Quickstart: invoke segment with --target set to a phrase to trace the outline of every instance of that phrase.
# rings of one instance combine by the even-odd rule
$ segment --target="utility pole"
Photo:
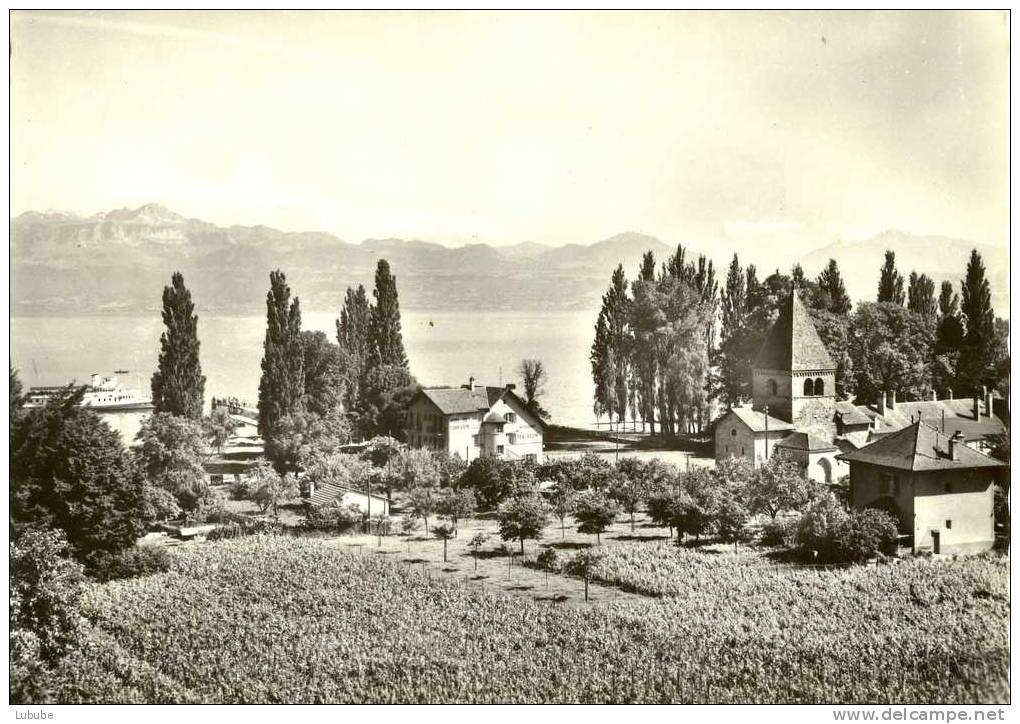
[[[769,453],[768,440],[768,406],[767,403],[764,407],[764,415],[765,437],[765,459],[767,462]]]

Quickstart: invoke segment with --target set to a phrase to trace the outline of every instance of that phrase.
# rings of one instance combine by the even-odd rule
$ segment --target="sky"
[[[14,12],[11,23],[11,212],[56,209],[87,214],[153,202],[216,224],[263,224],[291,231],[323,229],[349,241],[393,237],[457,244],[591,243],[627,230],[730,253],[776,247],[795,254],[839,240],[865,239],[887,229],[952,236],[986,244],[1008,243],[1008,14],[1001,12],[701,12],[589,13],[331,12]]]

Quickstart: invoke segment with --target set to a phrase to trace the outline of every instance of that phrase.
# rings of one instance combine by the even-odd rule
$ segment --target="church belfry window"
[[[820,396],[825,394],[824,389],[824,381],[820,378],[816,378],[814,382],[814,396]]]
[[[804,396],[812,396],[814,393],[814,384],[812,378],[804,379],[803,392]]]

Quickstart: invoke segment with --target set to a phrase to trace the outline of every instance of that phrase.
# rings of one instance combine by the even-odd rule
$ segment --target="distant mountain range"
[[[221,226],[185,217],[154,203],[135,209],[122,209],[86,217],[60,212],[26,212],[10,221],[11,257],[11,310],[13,315],[67,315],[109,313],[155,312],[159,309],[161,292],[173,270],[181,270],[201,311],[225,314],[262,314],[270,269],[281,268],[306,310],[337,310],[348,286],[361,283],[370,289],[377,260],[386,257],[397,277],[402,306],[409,309],[462,310],[480,309],[539,310],[595,309],[615,265],[622,262],[632,277],[644,252],[651,250],[660,262],[675,249],[655,237],[627,232],[589,245],[549,246],[528,241],[504,248],[478,244],[449,248],[435,243],[396,239],[369,239],[355,245],[324,232],[286,232],[263,226]],[[831,255],[838,259],[853,298],[872,298],[884,248],[894,248],[904,274],[917,267],[940,281],[944,274],[958,281],[972,245],[960,240],[911,236],[895,231],[864,242],[835,244],[810,253],[801,259],[806,271],[814,276]],[[1008,300],[1008,250],[982,249],[992,277],[994,295]],[[763,275],[771,269],[759,259],[741,259],[758,264]],[[716,259],[722,281],[728,259]],[[998,313],[1007,313],[1008,302]]]

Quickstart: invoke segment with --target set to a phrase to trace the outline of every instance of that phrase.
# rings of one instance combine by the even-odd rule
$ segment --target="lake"
[[[520,383],[516,367],[527,356],[542,360],[549,374],[542,401],[558,424],[589,426],[594,422],[589,354],[597,311],[544,312],[526,311],[431,312],[410,310],[402,312],[403,335],[413,375],[424,385],[464,385],[472,375],[481,384]],[[24,386],[62,384],[71,380],[86,381],[92,372],[110,373],[119,368],[132,371],[122,377],[125,385],[147,389],[156,363],[163,325],[159,315],[143,316],[19,317],[11,319],[11,363],[17,368]],[[265,316],[229,316],[199,315],[199,335],[207,398],[233,396],[256,403],[265,326]],[[303,329],[322,330],[334,340],[336,313],[303,312]]]

